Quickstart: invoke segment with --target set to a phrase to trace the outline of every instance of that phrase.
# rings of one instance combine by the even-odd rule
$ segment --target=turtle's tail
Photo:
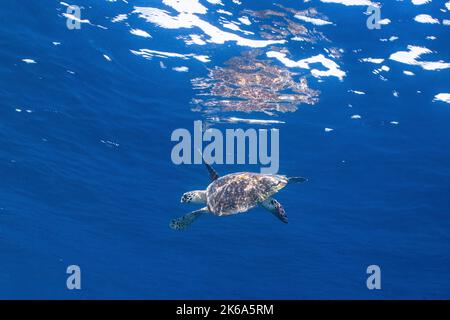
[[[295,183],[299,183],[308,181],[308,179],[303,177],[287,177],[289,185],[290,184]]]

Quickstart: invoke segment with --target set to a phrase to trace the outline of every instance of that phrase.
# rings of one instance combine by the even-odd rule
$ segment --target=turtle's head
[[[181,198],[181,203],[198,203],[205,204],[206,202],[206,191],[202,190],[198,190],[194,191],[191,191],[183,194]]]

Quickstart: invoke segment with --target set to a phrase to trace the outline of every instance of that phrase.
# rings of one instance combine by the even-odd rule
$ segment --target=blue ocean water
[[[192,99],[199,97],[190,80],[208,76],[209,69],[226,67],[226,61],[254,48],[245,41],[219,41],[230,34],[246,39],[265,41],[260,31],[263,19],[244,11],[269,9],[279,12],[284,9],[265,1],[183,1],[95,1],[79,0],[69,4],[57,1],[3,1],[1,10],[0,97],[0,298],[103,299],[344,299],[450,299],[450,148],[450,123],[449,86],[449,4],[442,0],[414,6],[410,1],[382,1],[381,17],[390,20],[379,29],[367,29],[367,1],[279,1],[283,6],[300,10],[315,8],[321,15],[314,18],[332,23],[323,25],[295,20],[314,32],[322,32],[325,38],[314,42],[296,41],[289,35],[285,43],[260,46],[261,53],[286,49],[291,63],[320,54],[334,62],[346,76],[319,76],[311,71],[332,69],[318,63],[307,68],[291,67],[279,60],[271,59],[272,64],[307,77],[309,87],[320,92],[316,105],[300,104],[295,112],[278,113],[215,111],[214,116],[272,120],[285,122],[261,127],[280,129],[280,174],[308,176],[309,182],[286,187],[277,196],[289,215],[289,224],[283,224],[261,208],[225,219],[210,215],[199,218],[186,232],[170,230],[169,221],[196,208],[180,204],[180,196],[186,191],[205,188],[210,181],[203,165],[174,165],[171,160],[171,132],[179,127],[192,130],[194,120],[206,120],[211,114],[193,111]],[[366,283],[368,265],[380,265],[382,290],[368,290]],[[82,290],[67,290],[67,266],[80,265]],[[72,30],[66,25],[68,5],[81,7],[81,28]],[[242,171],[259,171],[258,165],[215,165],[220,174]],[[219,130],[231,127],[251,128],[255,125],[214,123]],[[396,58],[394,53],[428,50],[425,54]],[[413,18],[425,13],[436,23],[419,23]],[[341,58],[331,56],[323,49],[340,48]],[[191,44],[185,39],[194,33],[203,39]],[[132,54],[142,49],[160,51],[149,55]],[[233,25],[252,33],[225,28],[226,20]],[[247,15],[251,25],[236,19]],[[187,72],[178,72],[172,68],[187,67]],[[384,59],[375,64],[366,58]]]

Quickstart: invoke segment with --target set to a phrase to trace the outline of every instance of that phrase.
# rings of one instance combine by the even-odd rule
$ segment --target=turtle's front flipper
[[[170,223],[170,228],[176,230],[182,230],[187,228],[196,218],[205,213],[209,212],[209,211],[206,206],[204,208],[191,212],[179,218],[175,219],[173,219]]]
[[[276,200],[272,198],[270,198],[260,203],[267,210],[273,214],[278,218],[284,223],[288,223],[288,220],[287,215],[282,205]]]

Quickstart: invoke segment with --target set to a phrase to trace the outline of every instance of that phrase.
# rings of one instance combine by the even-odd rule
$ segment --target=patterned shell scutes
[[[210,211],[214,214],[219,216],[226,215],[230,215],[244,212],[254,207],[260,202],[265,200],[281,189],[285,187],[288,182],[286,176],[276,175],[269,175],[253,173],[237,173],[224,176],[216,180],[207,187],[207,204]]]

